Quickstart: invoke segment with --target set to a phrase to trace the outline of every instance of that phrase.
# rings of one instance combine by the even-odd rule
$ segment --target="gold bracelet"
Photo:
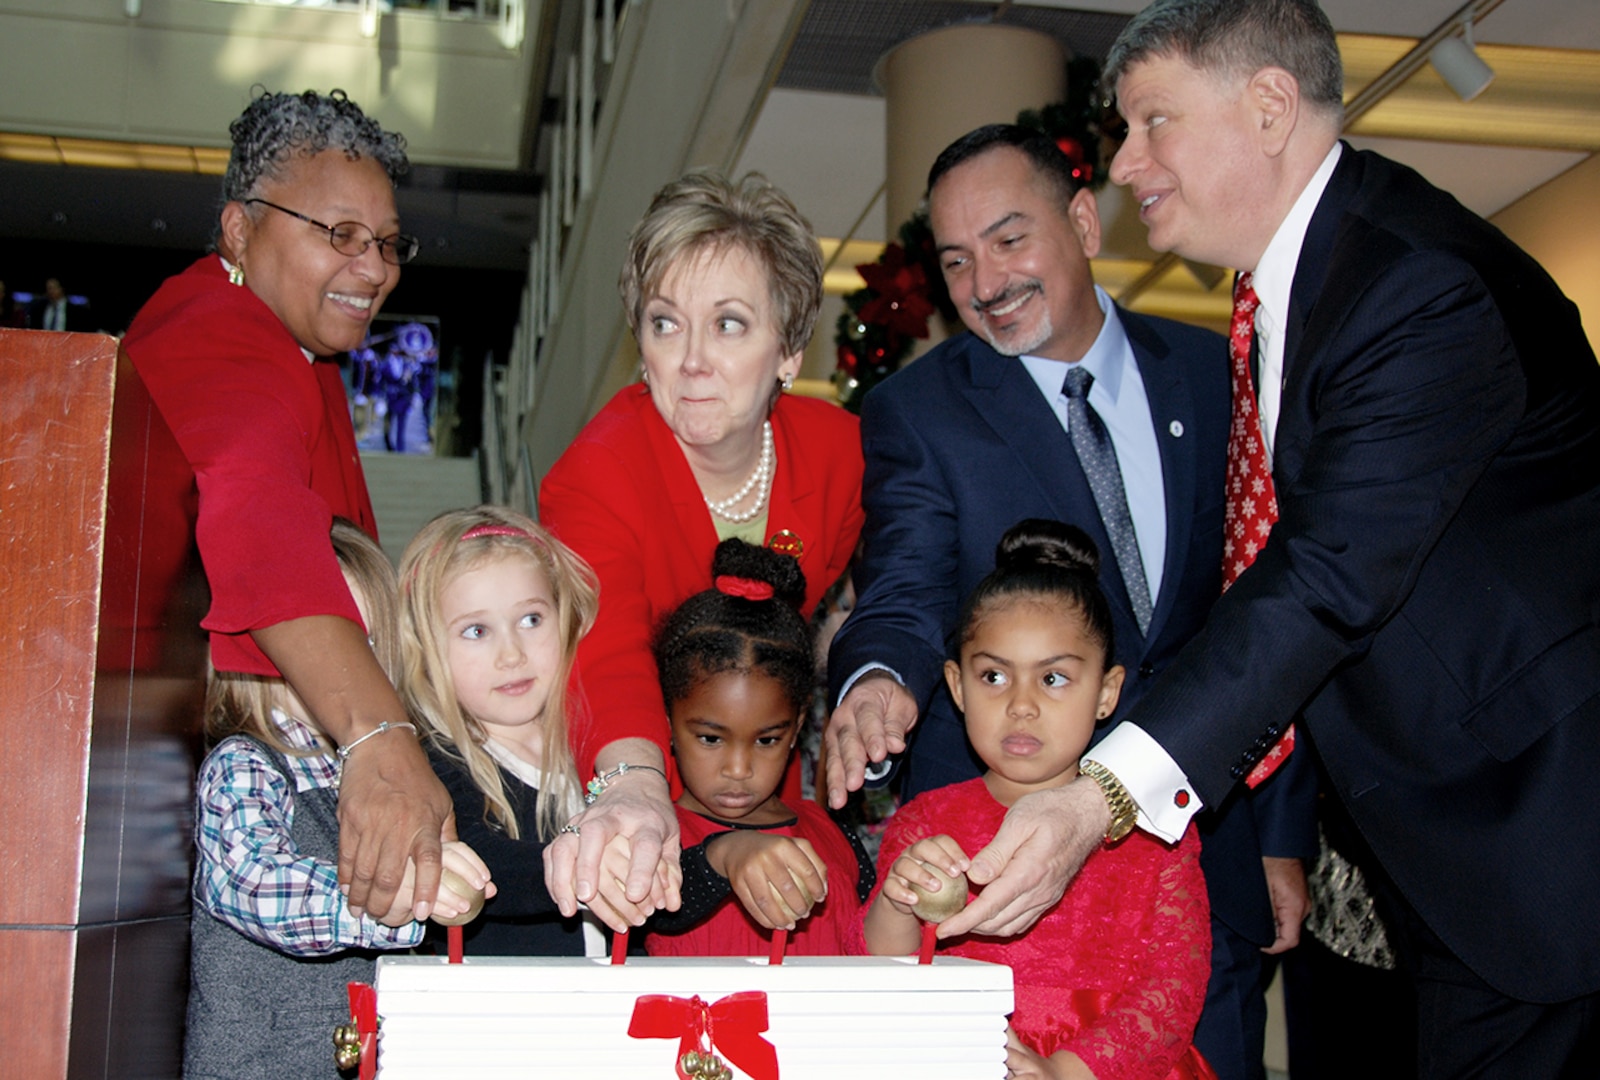
[[[1111,813],[1111,819],[1104,837],[1105,843],[1114,843],[1121,840],[1131,832],[1136,824],[1138,809],[1130,794],[1120,780],[1098,761],[1085,760],[1080,763],[1080,773],[1097,783],[1104,795]]]

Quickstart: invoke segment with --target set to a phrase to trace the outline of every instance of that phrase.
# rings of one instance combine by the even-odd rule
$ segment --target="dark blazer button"
[[[1229,772],[1231,777],[1236,780],[1242,780],[1247,774],[1249,770],[1240,764],[1236,764],[1230,767]]]
[[[1137,673],[1140,678],[1149,678],[1153,676],[1154,672],[1153,665],[1147,662],[1140,665]]]

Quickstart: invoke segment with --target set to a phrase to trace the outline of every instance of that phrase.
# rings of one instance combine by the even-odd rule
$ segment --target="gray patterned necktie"
[[[1141,634],[1147,633],[1154,610],[1114,445],[1101,419],[1086,401],[1094,376],[1079,364],[1072,364],[1068,369],[1061,392],[1066,396],[1070,439],[1089,484],[1100,516],[1109,538]]]

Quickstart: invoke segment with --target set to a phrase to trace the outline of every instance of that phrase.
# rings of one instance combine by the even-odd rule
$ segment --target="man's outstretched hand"
[[[824,730],[827,787],[830,805],[835,809],[843,808],[850,792],[860,789],[865,781],[865,771],[868,764],[882,762],[890,754],[905,751],[907,734],[917,721],[917,704],[911,693],[888,673],[879,671],[865,674],[851,688],[829,718]]]
[[[972,857],[967,879],[986,888],[964,910],[939,925],[938,937],[949,938],[971,933],[1011,938],[1031,928],[1061,897],[1090,854],[1101,844],[1112,815],[1098,784],[1080,777],[1065,787],[1025,795],[1012,806],[991,843]]]

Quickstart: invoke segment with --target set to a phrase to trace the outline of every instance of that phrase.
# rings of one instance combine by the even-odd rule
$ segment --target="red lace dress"
[[[860,873],[856,853],[841,829],[814,802],[798,801],[790,804],[798,814],[793,823],[759,828],[763,833],[807,839],[827,869],[828,896],[789,935],[786,951],[788,955],[843,955],[850,940],[858,934],[860,903],[856,887]],[[654,933],[646,935],[646,952],[653,956],[767,956],[770,950],[771,933],[749,918],[737,897],[730,892],[710,916],[687,931],[672,934]],[[700,844],[711,836],[728,831],[734,826],[678,807],[677,813],[684,850]],[[695,906],[686,894],[685,907]]]
[[[1014,973],[1016,1007],[1011,1022],[1022,1041],[1044,1056],[1066,1049],[1078,1054],[1100,1080],[1199,1080],[1215,1076],[1191,1044],[1210,972],[1210,935],[1208,901],[1198,861],[1200,844],[1192,826],[1173,848],[1139,831],[1091,856],[1060,902],[1023,937],[1006,940],[969,936],[939,945],[946,953],[1010,965]],[[979,778],[925,793],[897,811],[885,832],[879,854],[879,885],[897,857],[915,841],[940,834],[950,835],[970,857],[994,836],[1006,813]]]

